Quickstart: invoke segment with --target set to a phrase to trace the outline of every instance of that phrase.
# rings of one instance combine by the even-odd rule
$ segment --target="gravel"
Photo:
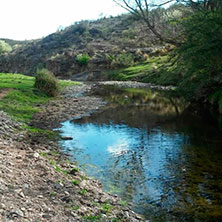
[[[112,85],[124,88],[145,88],[161,90],[173,90],[176,88],[173,86],[166,86],[154,85],[150,83],[145,83],[133,81],[105,81],[103,82],[97,82],[98,85]]]

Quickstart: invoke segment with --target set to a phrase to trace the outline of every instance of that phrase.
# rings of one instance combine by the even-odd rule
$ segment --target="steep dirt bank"
[[[5,113],[1,111],[0,120],[0,205],[0,222],[57,222],[92,221],[145,221],[138,216],[116,196],[111,195],[102,191],[102,186],[98,181],[89,178],[78,170],[75,164],[70,162],[66,156],[60,154],[59,149],[56,142],[52,140],[46,135],[37,133],[33,135],[24,130],[22,126],[13,120]],[[32,125],[41,127],[45,129],[52,129],[61,121],[71,118],[76,118],[83,115],[87,115],[103,106],[104,102],[99,98],[88,96],[81,96],[85,93],[90,91],[92,86],[83,84],[77,87],[69,87],[61,96],[62,99],[57,99],[43,107],[41,112],[37,114],[33,120]]]

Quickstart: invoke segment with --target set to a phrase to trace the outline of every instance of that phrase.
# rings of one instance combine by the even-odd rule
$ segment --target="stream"
[[[63,151],[69,154],[71,160],[76,162],[86,174],[103,182],[104,190],[120,196],[126,203],[131,202],[135,211],[151,221],[222,221],[222,133],[218,128],[214,119],[205,118],[204,115],[199,115],[194,111],[188,111],[188,104],[181,98],[173,97],[164,92],[147,89],[123,89],[107,86],[99,89],[95,94],[103,97],[109,104],[100,112],[75,120],[63,122],[60,128],[62,136],[74,138],[73,140],[65,141],[60,141]]]

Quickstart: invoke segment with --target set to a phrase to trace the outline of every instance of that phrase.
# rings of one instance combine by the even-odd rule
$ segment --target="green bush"
[[[218,109],[222,110],[222,101],[220,96],[216,96],[219,89],[221,89],[222,83],[222,37],[222,11],[202,11],[192,14],[187,18],[183,20],[184,31],[184,35],[185,39],[182,45],[179,49],[180,57],[180,63],[177,65],[185,67],[183,71],[183,79],[181,79],[179,86],[184,95],[189,99],[197,100],[205,102],[214,94],[214,103],[218,102]]]
[[[127,79],[127,75],[124,74],[119,72],[120,71],[114,72],[116,71],[112,72],[109,74],[109,79],[111,80],[122,81],[126,81]]]
[[[124,30],[122,33],[122,37],[129,39],[133,39],[135,36],[135,31],[132,29],[127,29],[129,30]]]
[[[76,61],[77,61],[79,65],[83,66],[87,66],[90,59],[90,56],[87,54],[79,54],[78,56],[77,54]]]
[[[54,96],[58,95],[59,91],[59,86],[58,82],[53,73],[46,69],[41,69],[37,70],[34,87],[40,90],[46,94],[46,95],[50,96]]]
[[[116,58],[112,60],[111,65],[112,68],[124,67],[128,67],[133,65],[134,63],[134,56],[132,54],[128,53],[122,53],[118,55],[115,57]]]
[[[0,54],[5,53],[7,53],[11,51],[12,50],[11,46],[4,41],[2,40],[0,40]]]

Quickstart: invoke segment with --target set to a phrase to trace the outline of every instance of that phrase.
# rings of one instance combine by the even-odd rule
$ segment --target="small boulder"
[[[71,137],[63,137],[60,139],[65,140],[73,140],[73,138]]]

